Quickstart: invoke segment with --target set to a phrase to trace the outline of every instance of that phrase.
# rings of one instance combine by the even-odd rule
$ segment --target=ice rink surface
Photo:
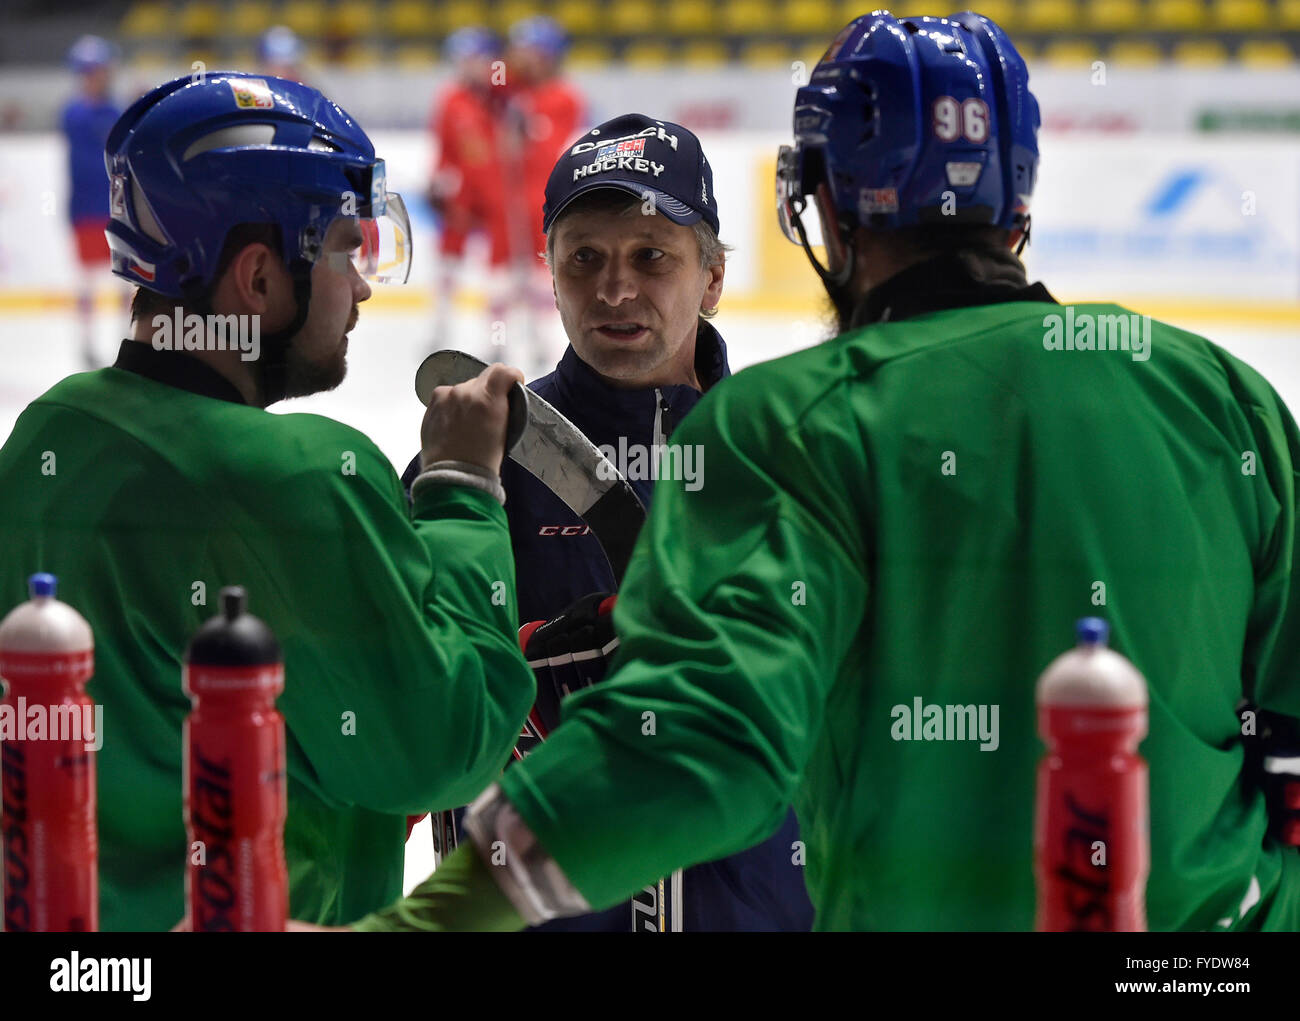
[[[373,439],[399,472],[418,451],[422,409],[413,392],[413,377],[419,362],[432,350],[432,325],[429,313],[411,310],[409,299],[398,306],[379,296],[362,305],[359,322],[349,339],[347,380],[334,392],[285,402],[274,409],[282,413],[307,412],[333,417],[358,429]],[[76,321],[68,309],[56,306],[46,311],[0,311],[0,435],[7,437],[24,406],[65,376],[83,370]],[[1294,412],[1300,408],[1300,357],[1295,330],[1284,324],[1246,326],[1226,315],[1183,319],[1164,311],[1163,319],[1208,337],[1263,373]],[[727,313],[725,300],[715,324],[727,342],[733,371],[808,346],[827,335],[820,309],[811,305],[802,319],[787,315]],[[546,327],[551,339],[544,352],[530,351],[518,343],[507,348],[508,359],[524,368],[530,380],[551,367],[565,347],[557,316]],[[482,357],[493,356],[482,314],[470,308],[455,317],[454,345]],[[410,890],[432,871],[432,846],[428,820],[416,828],[407,846],[406,890]],[[96,350],[103,361],[111,361],[125,332],[125,317],[101,305],[97,326]]]

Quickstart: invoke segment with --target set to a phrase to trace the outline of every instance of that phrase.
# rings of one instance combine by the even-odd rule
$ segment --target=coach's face
[[[624,211],[577,209],[564,215],[554,226],[553,278],[556,303],[567,335],[578,356],[609,383],[630,387],[694,382],[694,342],[700,310],[714,308],[720,299],[725,266],[721,263],[702,269],[698,243],[693,228],[676,224],[663,215],[643,215],[639,203]]]

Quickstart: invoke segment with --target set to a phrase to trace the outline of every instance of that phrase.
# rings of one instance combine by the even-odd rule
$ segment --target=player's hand
[[[524,625],[519,632],[521,649],[533,670],[537,681],[537,700],[530,718],[537,737],[544,738],[559,722],[561,701],[575,691],[599,682],[605,675],[618,643],[613,626],[612,613],[617,597],[604,591],[583,596],[550,621],[535,621]],[[519,751],[524,754],[532,749],[520,746]]]
[[[523,373],[518,369],[493,362],[474,379],[454,386],[441,386],[433,390],[421,427],[422,466],[427,467],[437,461],[452,460],[475,464],[498,474],[504,454],[508,409],[508,393],[515,384],[524,382]]]

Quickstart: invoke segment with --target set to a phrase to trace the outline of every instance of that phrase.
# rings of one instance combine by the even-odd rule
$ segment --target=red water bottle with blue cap
[[[3,792],[2,826],[4,849],[4,931],[84,932],[98,929],[98,909],[95,752],[102,741],[102,717],[84,688],[94,669],[92,629],[76,610],[56,598],[57,580],[53,574],[35,573],[29,579],[30,599],[12,610],[0,624],[0,675],[7,691],[1,705],[12,726],[12,736],[0,743],[0,788]]]
[[[1148,769],[1137,748],[1147,731],[1148,696],[1145,679],[1129,660],[1108,647],[1109,627],[1105,619],[1089,617],[1076,622],[1077,646],[1052,661],[1038,680],[1036,694],[1039,733],[1049,748],[1038,769],[1035,827],[1035,865],[1037,885],[1037,931],[1146,931],[1145,890],[1149,861]]]
[[[265,622],[245,612],[246,594],[242,587],[226,587],[220,593],[222,612],[203,624],[184,653],[183,684],[194,706],[184,725],[184,799],[188,840],[187,911],[192,931],[284,931],[288,911],[288,882],[282,834],[287,810],[284,721],[274,702],[283,689],[284,675],[279,644]]]

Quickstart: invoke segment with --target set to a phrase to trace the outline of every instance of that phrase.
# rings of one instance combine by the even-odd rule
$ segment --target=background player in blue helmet
[[[257,48],[258,65],[261,73],[293,81],[302,81],[304,77],[303,65],[305,49],[301,40],[290,27],[278,25],[270,28],[259,37]]]
[[[67,54],[67,64],[77,77],[77,95],[62,109],[61,124],[68,148],[69,192],[68,213],[79,266],[76,297],[83,359],[88,368],[98,364],[94,348],[94,296],[110,255],[103,233],[109,218],[108,182],[104,172],[103,149],[110,130],[121,111],[111,96],[112,68],[116,53],[112,44],[97,36],[87,35],[77,40]]]
[[[1103,578],[1112,635],[1150,683],[1150,866],[1146,910],[1151,929],[1294,929],[1300,920],[1300,853],[1270,830],[1266,792],[1253,783],[1236,707],[1244,694],[1272,713],[1300,716],[1300,590],[1295,583],[1300,428],[1261,375],[1201,337],[1155,322],[1123,346],[1081,329],[1070,349],[1058,343],[1062,309],[1016,260],[1036,171],[1038,111],[1023,61],[999,27],[974,14],[902,19],[874,11],[841,32],[796,98],[793,148],[781,158],[782,212],[797,239],[814,208],[828,249],[818,268],[843,329],[832,341],[746,370],[710,389],[673,439],[705,448],[711,466],[702,488],[661,481],[614,612],[621,644],[611,677],[567,699],[562,725],[470,806],[466,842],[413,897],[359,923],[360,930],[510,927],[609,905],[666,869],[733,851],[774,828],[793,797],[806,843],[808,884],[820,929],[1007,930],[1034,926],[1033,811],[1039,760],[1033,681],[1068,641],[1069,623],[1092,604]],[[912,740],[897,727],[896,710],[923,700],[941,709],[1001,709],[997,746],[963,740],[960,728]],[[1132,315],[1115,304],[1073,306],[1092,323]],[[1105,861],[1092,859],[1088,887],[1106,885]],[[658,719],[652,738],[638,728],[647,711]],[[1243,473],[1243,449],[1265,465]]]
[[[293,911],[316,920],[342,922],[387,903],[401,891],[407,813],[462,804],[498,773],[532,701],[533,680],[517,649],[512,560],[498,474],[505,436],[506,390],[521,374],[498,364],[463,386],[439,391],[421,423],[422,470],[410,505],[391,464],[365,435],[321,415],[267,413],[268,405],[334,387],[345,377],[349,334],[373,282],[404,282],[412,250],[403,202],[387,188],[384,162],[355,120],[315,89],[286,80],[230,72],[163,84],[131,105],[109,134],[104,156],[111,181],[112,271],[137,285],[133,329],[112,367],[70,376],[27,407],[0,453],[0,574],[10,599],[33,563],[56,569],[96,633],[95,695],[109,728],[98,764],[101,918],[104,930],[170,928],[180,916],[187,849],[181,803],[181,723],[189,707],[179,685],[181,656],[191,636],[211,613],[205,592],[240,583],[285,650],[288,813],[284,836]],[[44,451],[57,458],[57,471],[31,476]]]

